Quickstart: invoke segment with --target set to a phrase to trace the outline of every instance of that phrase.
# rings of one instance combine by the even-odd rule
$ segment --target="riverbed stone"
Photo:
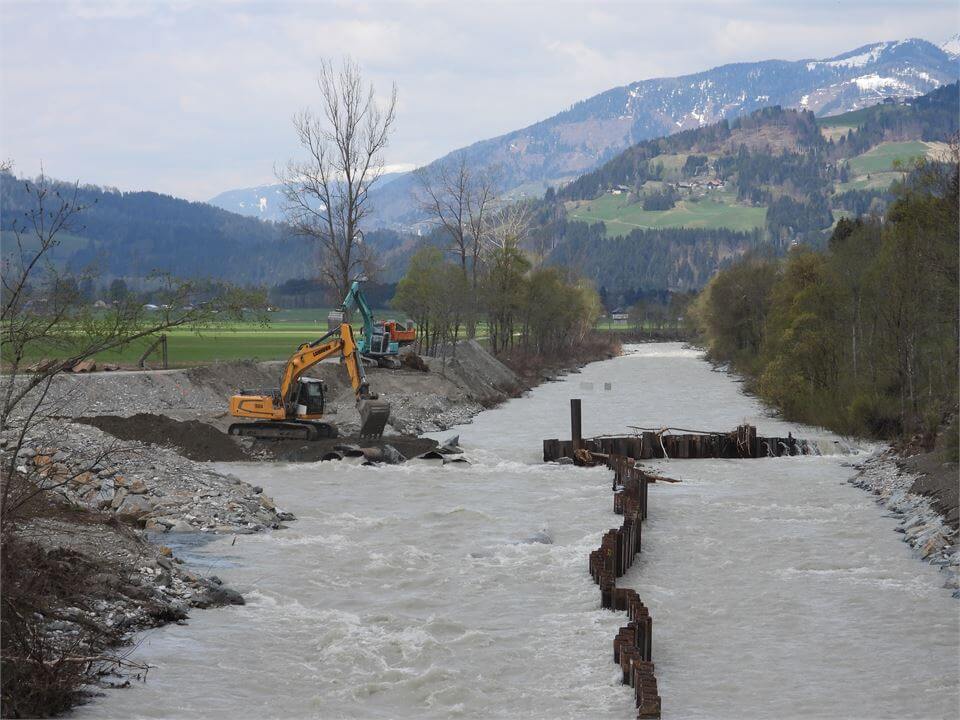
[[[154,508],[153,502],[148,498],[137,495],[128,495],[124,500],[117,513],[137,517],[144,515],[152,511]]]
[[[127,488],[130,494],[145,494],[148,489],[146,485],[142,480],[138,479],[134,479]]]
[[[127,490],[122,487],[118,487],[115,492],[110,506],[113,510],[118,510],[124,501],[128,494]]]

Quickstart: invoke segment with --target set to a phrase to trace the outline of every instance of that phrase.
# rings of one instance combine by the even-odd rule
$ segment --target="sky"
[[[148,0],[0,0],[0,159],[14,160],[16,173],[33,177],[42,167],[50,176],[128,190],[151,190],[202,201],[226,190],[274,182],[274,169],[299,153],[290,118],[305,107],[317,107],[316,73],[321,59],[351,56],[383,97],[396,82],[399,94],[397,118],[385,160],[389,169],[410,169],[470,143],[534,123],[599,92],[642,79],[691,73],[731,62],[829,57],[871,42],[920,37],[940,44],[960,28],[957,0],[899,0],[895,2],[738,0],[649,2],[485,1],[412,2]]]

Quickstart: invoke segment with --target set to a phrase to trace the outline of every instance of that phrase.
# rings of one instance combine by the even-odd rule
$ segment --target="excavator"
[[[405,327],[394,320],[376,322],[371,309],[360,287],[363,277],[353,282],[339,308],[328,315],[328,324],[332,327],[343,322],[347,312],[355,306],[359,312],[363,322],[363,329],[357,344],[361,355],[383,367],[395,369],[400,367],[398,356],[400,347],[416,341],[416,330],[409,321]]]
[[[324,384],[320,379],[303,377],[304,373],[319,362],[338,353],[347,370],[360,414],[360,437],[364,439],[381,438],[389,416],[391,406],[370,391],[351,325],[343,322],[312,343],[302,343],[285,365],[279,390],[242,390],[230,398],[230,414],[235,417],[252,419],[256,421],[230,424],[228,432],[232,435],[269,439],[317,440],[323,438],[336,438],[338,433],[336,426],[321,421],[324,410]]]

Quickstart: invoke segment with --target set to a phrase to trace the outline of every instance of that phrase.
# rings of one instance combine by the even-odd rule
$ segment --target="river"
[[[676,344],[638,345],[626,356],[599,363],[478,416],[473,423],[454,429],[473,464],[467,467],[416,465],[368,468],[333,463],[224,466],[258,485],[299,518],[286,531],[218,539],[189,551],[198,570],[217,574],[247,597],[246,606],[192,612],[188,626],[172,625],[143,634],[133,657],[153,665],[146,682],[113,692],[75,711],[76,718],[264,718],[634,718],[632,691],[619,684],[619,670],[612,662],[612,640],[626,616],[599,608],[599,592],[587,573],[587,558],[605,530],[621,522],[612,512],[609,471],[542,464],[541,439],[569,436],[568,398],[583,397],[584,434],[622,433],[628,425],[728,430],[747,420],[766,435],[819,437],[828,448],[834,439],[822,431],[775,421],[726,374],[715,372],[693,351]],[[917,560],[869,495],[847,484],[858,456],[838,453],[815,457],[733,461],[664,461],[657,469],[684,482],[652,485],[642,555],[619,584],[636,588],[654,617],[654,656],[665,718],[808,718],[955,717],[958,705],[959,607],[935,569]]]

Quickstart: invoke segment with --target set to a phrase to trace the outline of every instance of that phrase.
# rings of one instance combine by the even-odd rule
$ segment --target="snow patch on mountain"
[[[863,91],[878,91],[890,89],[912,91],[916,90],[912,86],[895,78],[887,77],[882,77],[875,73],[858,77],[852,80]]]
[[[814,61],[807,64],[807,70],[813,70],[819,66],[855,68],[863,67],[878,60],[880,56],[887,48],[891,46],[891,43],[884,42],[875,44],[868,51],[845,57],[840,55],[837,59],[822,61]],[[898,43],[892,47],[897,47]]]
[[[942,44],[940,45],[940,49],[949,55],[954,58],[960,58],[960,33],[955,34]]]

